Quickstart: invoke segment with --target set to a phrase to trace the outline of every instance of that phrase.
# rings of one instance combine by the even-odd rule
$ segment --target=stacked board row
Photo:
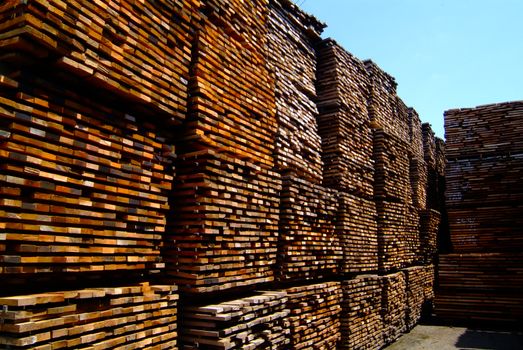
[[[285,292],[259,292],[252,296],[206,305],[184,305],[181,314],[182,320],[180,330],[180,336],[181,348],[186,349],[279,349],[287,349],[290,343],[288,321],[289,310],[286,309],[287,297]]]
[[[341,317],[341,341],[338,347],[342,349],[379,349],[394,341],[406,331],[411,329],[419,320],[425,305],[430,304],[434,298],[433,288],[434,284],[434,265],[426,265],[407,268],[399,272],[382,276],[374,275],[359,275],[350,280],[342,282],[343,295]]]
[[[521,232],[523,208],[521,201],[523,190],[521,186],[521,156],[523,152],[523,145],[520,132],[522,128],[523,103],[518,101],[445,111],[445,125],[448,143],[447,148],[447,195],[446,200],[453,253],[440,256],[439,274],[440,284],[437,298],[436,311],[440,317],[459,320],[520,322],[523,318],[521,295],[522,282],[520,276],[523,265],[521,250],[523,243]]]
[[[353,194],[365,199],[372,199],[374,195],[374,160],[372,152],[373,138],[368,107],[368,99],[370,87],[370,77],[363,63],[344,49],[331,39],[327,39],[318,44],[317,50],[318,54],[317,89],[318,96],[317,105],[319,109],[318,123],[322,144],[322,156],[324,163],[323,182],[325,186],[337,189],[344,192]]]
[[[88,85],[108,90],[126,99],[133,109],[142,112],[153,111],[170,119],[173,124],[181,124],[187,111],[189,68],[193,38],[192,29],[200,19],[199,10],[200,2],[195,0],[143,2],[130,1],[110,2],[73,2],[32,0],[23,2],[12,0],[3,3],[0,9],[0,21],[2,25],[2,37],[0,41],[0,49],[9,55],[3,57],[3,61],[19,64],[33,59],[81,77]]]
[[[523,298],[521,294],[523,287],[523,256],[520,252],[510,253],[489,253],[445,254],[440,256],[439,263],[439,288],[436,296],[435,305],[438,316],[448,319],[472,321],[490,321],[521,322],[523,318]]]
[[[108,288],[97,288],[0,298],[3,309],[0,313],[0,349],[30,349],[37,350],[62,349],[177,349],[177,335],[178,295],[174,286],[149,285],[145,283],[140,285]]]
[[[276,262],[279,233],[281,180],[279,174],[249,161],[209,150],[204,150],[179,156],[172,200],[173,208],[168,226],[168,232],[164,235],[166,244],[163,254],[166,264],[166,274],[169,280],[179,285],[182,291],[195,293],[216,291],[274,281],[274,266]]]
[[[308,17],[288,1],[271,0],[270,13],[268,22],[269,50],[268,59],[275,79],[276,111],[278,123],[278,131],[276,137],[276,160],[278,170],[283,173],[299,174],[302,178],[317,184],[321,184],[323,173],[323,163],[321,157],[321,139],[319,134],[317,121],[318,111],[315,102],[317,97],[315,85],[317,60],[313,44],[319,37],[323,29],[323,25]]]
[[[142,115],[131,115],[117,105],[94,100],[75,93],[68,85],[39,76],[35,72],[13,72],[2,78],[0,104],[0,169],[0,214],[2,218],[0,225],[0,275],[10,275],[9,282],[14,282],[19,275],[28,274],[42,276],[53,273],[68,274],[79,272],[94,272],[135,270],[139,273],[163,267],[161,263],[161,250],[169,206],[168,199],[175,173],[174,165],[175,151],[172,141],[159,127],[145,122]]]
[[[342,291],[340,282],[328,282],[324,283],[288,288],[285,290],[288,298],[287,307],[290,311],[289,317],[291,342],[289,347],[296,350],[313,348],[329,350],[335,350],[340,338],[340,317],[341,309]]]

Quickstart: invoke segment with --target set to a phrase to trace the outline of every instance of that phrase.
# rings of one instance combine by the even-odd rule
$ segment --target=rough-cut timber
[[[453,109],[445,112],[445,131],[447,142],[447,156],[449,160],[456,159],[466,159],[473,158],[483,155],[487,156],[505,154],[523,150],[523,101],[510,102],[481,106],[474,108]]]
[[[284,176],[281,195],[279,255],[278,259],[279,279],[284,280],[307,280],[337,275],[343,257],[343,251],[340,239],[336,234],[336,222],[338,207],[338,192],[293,176]]]
[[[372,133],[368,108],[370,82],[368,74],[363,63],[345,50],[331,39],[325,39],[318,47],[318,57],[317,86],[319,115],[318,117],[319,133],[322,139],[322,157],[324,164],[323,182],[325,186],[336,189],[370,199],[373,197],[374,169],[374,163],[372,151]]]
[[[123,97],[133,107],[143,111],[151,110],[169,117],[174,124],[178,124],[184,119],[187,108],[187,88],[192,38],[192,27],[199,19],[197,0],[179,1],[82,1],[52,1],[32,0],[26,1],[10,0],[0,4],[0,51],[7,54],[1,60],[17,64],[24,63],[32,59],[49,64],[49,68],[68,72],[81,78],[89,85],[101,88]]]
[[[246,159],[269,168],[274,167],[274,137],[277,127],[275,115],[274,84],[268,70],[266,59],[260,52],[244,49],[243,42],[228,34],[227,29],[215,25],[209,21],[205,21],[198,32],[193,57],[191,72],[189,113],[179,140],[180,149],[182,153],[194,151],[202,148],[225,152],[241,159]]]
[[[421,120],[417,111],[413,108],[408,108],[409,120],[409,136],[411,151],[413,158],[420,159],[424,159],[423,130]]]
[[[485,253],[451,254],[441,255],[439,265],[439,287],[435,302],[437,315],[446,319],[451,319],[483,321],[500,321],[521,322],[523,318],[523,296],[521,292],[523,288],[523,253]]]
[[[382,302],[382,284],[381,277],[374,275],[360,275],[353,279],[342,282],[343,298],[342,303],[341,326],[341,340],[339,345],[339,349],[349,350],[373,350],[382,348],[384,344],[383,332],[384,328],[381,312]]]
[[[343,258],[340,271],[344,274],[360,273],[378,270],[378,245],[377,214],[375,202],[357,197],[346,193],[339,193],[339,211],[336,225],[337,235],[340,239],[343,250]]]
[[[373,133],[373,156],[375,163],[374,188],[374,192],[376,200],[390,200],[400,202],[406,204],[412,204],[412,195],[409,171],[410,165],[408,147],[408,143],[388,133],[381,129],[375,129]]]
[[[253,163],[208,150],[180,156],[173,200],[173,214],[166,239],[165,255],[167,275],[180,285],[181,290],[189,292],[207,292],[273,281],[278,239],[280,176]]]
[[[441,215],[438,211],[431,209],[423,210],[419,211],[420,219],[420,247],[421,260],[425,263],[429,263],[433,262],[437,252],[438,245],[437,239],[438,231],[441,221]]]
[[[436,300],[436,312],[440,317],[460,320],[521,322],[523,315],[522,299],[523,281],[521,277],[523,265],[521,228],[523,224],[523,214],[521,176],[523,148],[521,133],[523,126],[523,102],[517,101],[463,109],[445,111],[445,124],[447,139],[447,206],[453,253],[439,256],[439,282],[440,286]]]
[[[273,0],[270,5],[270,12],[268,24],[269,30],[269,61],[275,77],[275,86],[278,129],[276,140],[276,158],[277,168],[283,173],[294,173],[305,179],[318,184],[322,181],[321,137],[318,133],[315,81],[316,77],[316,56],[313,46],[323,29],[323,25],[315,21],[287,0]]]
[[[425,277],[424,267],[420,266],[414,266],[403,270],[406,278],[406,292],[407,296],[406,319],[406,325],[408,330],[413,329],[421,317],[422,310],[425,300],[425,292],[423,282]]]
[[[340,318],[342,291],[340,282],[327,282],[324,283],[294,287],[286,289],[288,299],[287,306],[290,312],[288,319],[290,326],[290,335],[291,341],[289,347],[296,350],[303,349],[316,349],[335,350],[340,337]]]
[[[0,325],[0,349],[31,350],[59,349],[177,349],[177,298],[176,287],[143,284],[135,286],[87,289],[8,297],[0,298],[0,305],[4,305],[0,317],[2,321]]]
[[[290,342],[289,336],[290,332],[287,318],[289,311],[286,307],[287,298],[285,292],[257,292],[255,295],[239,299],[226,301],[214,304],[197,306],[187,305],[181,309],[180,348],[185,349],[272,349],[288,349]]]
[[[383,129],[387,133],[392,135],[404,142],[408,142],[410,139],[409,116],[408,109],[396,94],[396,89],[397,85],[394,78],[382,70],[380,67],[370,60],[366,60],[364,63],[370,77],[371,85],[369,102],[368,104],[369,114],[373,128]]]
[[[425,161],[422,156],[421,158],[410,158],[410,179],[412,202],[415,207],[419,209],[425,209],[427,205],[427,197],[428,175],[428,169]]]
[[[138,115],[130,115],[118,105],[105,104],[86,95],[78,95],[70,85],[39,77],[35,72],[13,73],[14,79],[4,77],[2,81],[10,81],[10,86],[0,85],[0,193],[0,275],[13,274],[38,274],[34,278],[53,273],[59,278],[79,276],[76,273],[134,270],[139,273],[162,267],[160,251],[174,172],[173,162],[175,149],[170,141],[163,138],[161,129]]]
[[[401,203],[393,202],[381,201],[376,204],[378,216],[378,254],[379,270],[383,272],[400,269],[411,265],[418,260],[420,248],[420,229],[419,214],[416,208]]]
[[[383,276],[382,279],[383,286],[382,307],[382,314],[384,326],[384,343],[389,344],[395,341],[406,329],[406,318],[407,304],[406,281],[405,274],[402,272],[392,274]]]

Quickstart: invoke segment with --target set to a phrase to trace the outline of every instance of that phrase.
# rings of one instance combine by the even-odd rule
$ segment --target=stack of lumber
[[[268,17],[268,8],[269,0],[253,0],[249,1],[235,0],[208,0],[204,1],[200,1],[201,11],[207,18],[220,27],[227,28],[227,33],[236,40],[241,41],[244,47],[249,50],[265,53],[267,49],[267,39],[268,39],[266,22]]]
[[[346,193],[339,193],[339,210],[337,222],[337,235],[340,239],[343,250],[343,258],[341,268],[341,272],[345,274],[360,273],[378,270],[378,247],[377,216],[376,205],[374,201],[368,200]]]
[[[420,234],[421,260],[425,263],[432,263],[436,255],[438,246],[437,237],[440,224],[441,220],[441,215],[438,211],[431,209],[423,210],[419,211],[420,219]]]
[[[338,192],[293,176],[284,176],[281,195],[280,220],[279,262],[278,266],[280,280],[293,280],[316,279],[335,275],[339,272],[339,268],[344,255],[340,240],[336,233],[336,223],[338,208]]]
[[[434,287],[435,285],[435,265],[431,264],[427,264],[429,265],[424,265],[424,276],[422,280],[424,289],[425,300],[432,303],[435,297]]]
[[[289,311],[286,307],[287,299],[285,292],[258,292],[252,296],[203,306],[186,305],[181,310],[180,340],[182,349],[265,349],[288,349],[290,344],[288,320]]]
[[[133,106],[141,110],[148,110],[168,116],[174,124],[178,124],[184,119],[187,108],[188,84],[192,37],[191,26],[200,19],[197,10],[200,1],[194,0],[173,2],[164,0],[152,2],[143,1],[93,2],[65,2],[57,0],[44,1],[38,0],[21,1],[11,0],[3,3],[0,7],[1,36],[0,47],[7,55],[2,59],[16,64],[27,61],[30,56],[40,62],[44,59],[52,65],[82,78],[84,83],[104,89],[123,97]]]
[[[389,344],[395,341],[406,329],[406,316],[407,304],[406,281],[405,275],[402,271],[397,273],[386,275],[382,277],[383,290],[382,301],[382,313],[384,328],[384,343]]]
[[[408,147],[408,143],[386,132],[382,129],[374,129],[374,139],[373,156],[375,163],[375,175],[374,191],[376,200],[392,200],[407,204],[412,204],[412,200],[409,171],[410,165]]]
[[[376,275],[360,275],[350,280],[342,282],[343,298],[342,304],[341,327],[342,338],[338,348],[349,350],[349,349],[370,350],[378,349],[382,348],[384,344],[383,337],[383,322],[381,313],[382,297],[382,285],[381,278]]]
[[[420,224],[418,210],[411,206],[396,202],[385,201],[381,201],[376,204],[378,215],[378,242],[379,270],[383,272],[394,271],[410,265],[419,259],[420,251]]]
[[[428,169],[425,160],[422,158],[410,158],[410,182],[411,188],[412,202],[415,207],[419,209],[425,209],[427,204],[428,171]]]
[[[0,348],[5,349],[30,349],[37,350],[66,348],[73,349],[177,349],[177,299],[176,288],[169,286],[151,286],[143,284],[136,286],[109,288],[98,288],[0,298],[3,309],[0,313]]]
[[[408,330],[412,330],[421,318],[422,310],[425,300],[425,291],[423,283],[425,276],[424,266],[413,266],[403,270],[406,280],[406,294],[407,296],[406,300],[407,304],[406,309],[406,325]]]
[[[76,276],[78,272],[94,272],[134,270],[138,273],[162,267],[160,252],[168,208],[168,199],[174,174],[174,147],[164,138],[158,126],[145,122],[141,115],[128,115],[126,111],[101,100],[75,94],[73,87],[41,78],[33,72],[19,73],[14,79],[2,77],[0,104],[0,218],[0,274],[37,274],[58,273],[57,277]]]
[[[521,235],[523,187],[521,180],[523,173],[523,138],[519,132],[523,127],[523,102],[518,102],[488,105],[470,109],[452,110],[445,112],[445,125],[448,138],[447,154],[449,158],[447,176],[447,203],[452,244],[456,251],[496,252],[501,251],[520,251],[523,246],[523,239]]]
[[[417,111],[413,108],[408,108],[409,118],[409,136],[411,152],[414,159],[424,159],[424,151],[423,134],[423,130],[421,120]]]
[[[442,210],[442,200],[444,200],[444,194],[440,189],[442,185],[441,183],[442,179],[438,171],[437,161],[438,157],[437,154],[436,137],[429,123],[422,124],[423,136],[424,158],[427,165],[427,203],[426,207],[430,209]]]
[[[429,168],[434,168],[435,170],[436,164],[436,138],[431,126],[429,123],[422,123],[422,129],[424,158]]]
[[[523,317],[523,297],[521,293],[523,289],[523,254],[519,252],[512,253],[489,253],[447,254],[440,256],[439,271],[439,283],[440,287],[436,296],[435,305],[438,316],[450,319],[484,320],[497,321],[521,321]]]
[[[268,70],[265,57],[259,52],[245,49],[242,42],[228,33],[228,29],[217,26],[207,20],[200,26],[193,54],[192,74],[190,85],[191,95],[189,113],[179,140],[181,154],[204,148],[232,154],[241,159],[248,159],[267,168],[274,167],[274,137],[277,127],[275,115],[274,84]]]
[[[270,11],[268,23],[269,37],[269,49],[268,60],[275,75],[276,114],[278,122],[278,131],[276,139],[276,158],[277,168],[283,173],[299,174],[303,178],[315,183],[321,183],[323,163],[321,157],[321,139],[318,133],[317,117],[318,113],[315,101],[317,97],[315,85],[316,75],[316,60],[314,46],[314,41],[319,39],[319,35],[323,29],[323,25],[309,20],[304,21],[308,17],[299,9],[286,0],[273,0],[270,5]]]
[[[366,60],[364,63],[369,75],[371,84],[370,95],[368,106],[369,114],[373,128],[383,129],[386,133],[396,137],[404,142],[408,142],[410,138],[408,109],[396,94],[396,89],[397,85],[394,78],[385,72],[376,64],[370,60]]]
[[[281,181],[279,175],[251,162],[209,150],[205,150],[180,156],[177,163],[177,176],[174,187],[172,222],[166,235],[166,248],[164,252],[167,274],[186,292],[208,292],[274,281],[273,266],[276,262],[276,254],[278,241],[279,195],[281,188]]]
[[[318,45],[318,59],[317,86],[319,115],[318,117],[319,133],[322,139],[322,158],[324,162],[324,171],[323,182],[325,186],[336,189],[370,199],[373,197],[374,165],[372,150],[372,133],[367,105],[369,96],[370,80],[364,65],[361,61],[346,51],[331,39],[326,39]]]
[[[445,173],[447,164],[446,148],[446,144],[444,140],[438,137],[437,136],[435,140],[436,144],[436,166],[435,166],[437,174],[440,176],[440,179],[444,180]]]
[[[410,149],[410,178],[411,184],[413,205],[420,209],[425,209],[427,202],[428,168],[424,158],[423,134],[421,121],[415,109],[409,107],[408,111],[409,115],[409,125],[410,137],[409,141]]]
[[[436,312],[440,317],[459,320],[522,321],[523,312],[521,291],[523,287],[523,264],[521,228],[523,224],[523,214],[521,177],[523,146],[521,131],[523,127],[523,102],[517,101],[449,111],[445,112],[448,163],[447,170],[447,206],[453,253],[440,256],[439,273],[440,288],[436,300]]]
[[[342,291],[340,282],[328,282],[285,289],[288,297],[287,307],[290,311],[288,319],[290,326],[290,335],[291,339],[290,348],[298,350],[301,349],[330,349],[334,350],[340,338],[340,318]]]
[[[445,112],[445,127],[447,154],[449,160],[453,159],[474,158],[480,155],[488,156],[495,155],[507,154],[523,150],[523,124],[521,121],[523,114],[523,101],[510,102],[481,106],[474,108],[453,109]]]

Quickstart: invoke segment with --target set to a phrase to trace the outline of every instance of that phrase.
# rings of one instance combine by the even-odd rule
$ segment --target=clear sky
[[[323,36],[333,38],[348,51],[362,59],[371,59],[387,72],[396,78],[398,85],[398,94],[407,105],[416,108],[423,122],[430,122],[438,137],[444,137],[443,112],[450,108],[472,107],[484,104],[517,100],[523,100],[523,0],[294,0],[301,8],[328,25]]]

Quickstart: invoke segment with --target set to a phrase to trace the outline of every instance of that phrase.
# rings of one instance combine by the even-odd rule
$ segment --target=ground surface
[[[434,325],[419,325],[409,333],[403,336],[395,343],[384,350],[448,350],[452,349],[475,350],[523,350],[523,332],[519,331],[510,331],[486,330],[458,327],[454,327]]]

